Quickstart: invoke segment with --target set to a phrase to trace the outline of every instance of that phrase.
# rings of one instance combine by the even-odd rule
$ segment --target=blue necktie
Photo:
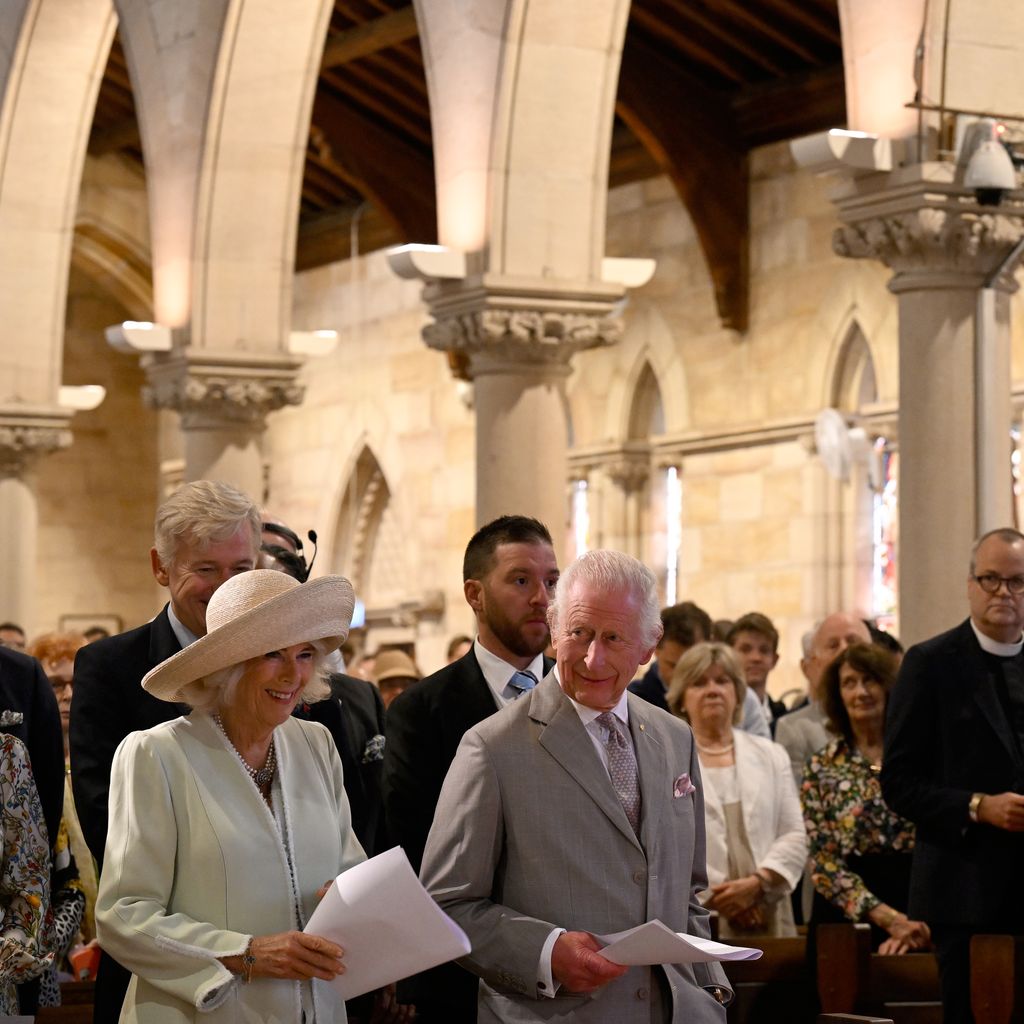
[[[532,672],[528,671],[516,671],[507,684],[514,690],[517,691],[513,699],[517,699],[525,693],[533,689],[537,684],[536,678]]]

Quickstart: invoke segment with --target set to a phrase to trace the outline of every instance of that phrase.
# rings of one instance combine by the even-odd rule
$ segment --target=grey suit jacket
[[[776,726],[775,741],[785,748],[790,758],[794,778],[799,792],[803,776],[804,765],[810,756],[822,749],[832,737],[826,728],[824,713],[820,706],[812,702],[799,709],[791,712],[778,719]]]
[[[444,785],[424,856],[421,877],[436,900],[468,933],[474,952],[461,963],[482,978],[479,996],[479,1022],[561,1020],[571,1013],[574,1023],[649,1024],[652,970],[663,970],[672,994],[675,1019],[702,1024],[723,1023],[726,1013],[705,987],[729,987],[719,965],[637,967],[592,995],[561,993],[551,1000],[537,991],[537,970],[543,944],[555,926],[607,935],[658,918],[674,930],[709,936],[708,916],[696,896],[706,886],[704,810],[697,757],[688,726],[630,694],[630,726],[638,761],[642,799],[641,844],[633,833],[589,734],[552,672],[531,693],[474,727],[465,735]],[[674,783],[685,772],[696,784],[695,793],[675,798]]]

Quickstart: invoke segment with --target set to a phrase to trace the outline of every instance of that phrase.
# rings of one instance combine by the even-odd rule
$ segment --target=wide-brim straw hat
[[[414,662],[405,652],[395,649],[379,652],[375,659],[372,675],[374,680],[378,683],[393,678],[410,678],[418,680],[421,676]]]
[[[267,653],[298,644],[322,640],[330,651],[339,647],[347,637],[355,600],[352,584],[341,576],[326,576],[301,584],[289,575],[276,570],[256,569],[231,577],[212,595],[207,607],[207,634],[149,671],[142,680],[142,687],[160,700],[183,701],[181,689],[188,684],[213,673]]]

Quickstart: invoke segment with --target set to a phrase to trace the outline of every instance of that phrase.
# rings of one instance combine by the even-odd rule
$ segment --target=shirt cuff
[[[558,938],[567,931],[563,928],[555,928],[548,936],[542,948],[539,960],[537,974],[537,991],[544,997],[553,998],[560,987],[560,983],[556,983],[553,978],[551,961],[554,945]]]

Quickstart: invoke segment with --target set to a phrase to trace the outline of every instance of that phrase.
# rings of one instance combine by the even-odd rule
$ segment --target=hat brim
[[[339,576],[326,576],[294,587],[241,614],[159,664],[143,676],[142,687],[158,699],[172,702],[183,701],[182,688],[208,675],[270,652],[303,643],[322,642],[330,651],[338,648],[347,638],[355,601],[354,591],[349,581]]]

